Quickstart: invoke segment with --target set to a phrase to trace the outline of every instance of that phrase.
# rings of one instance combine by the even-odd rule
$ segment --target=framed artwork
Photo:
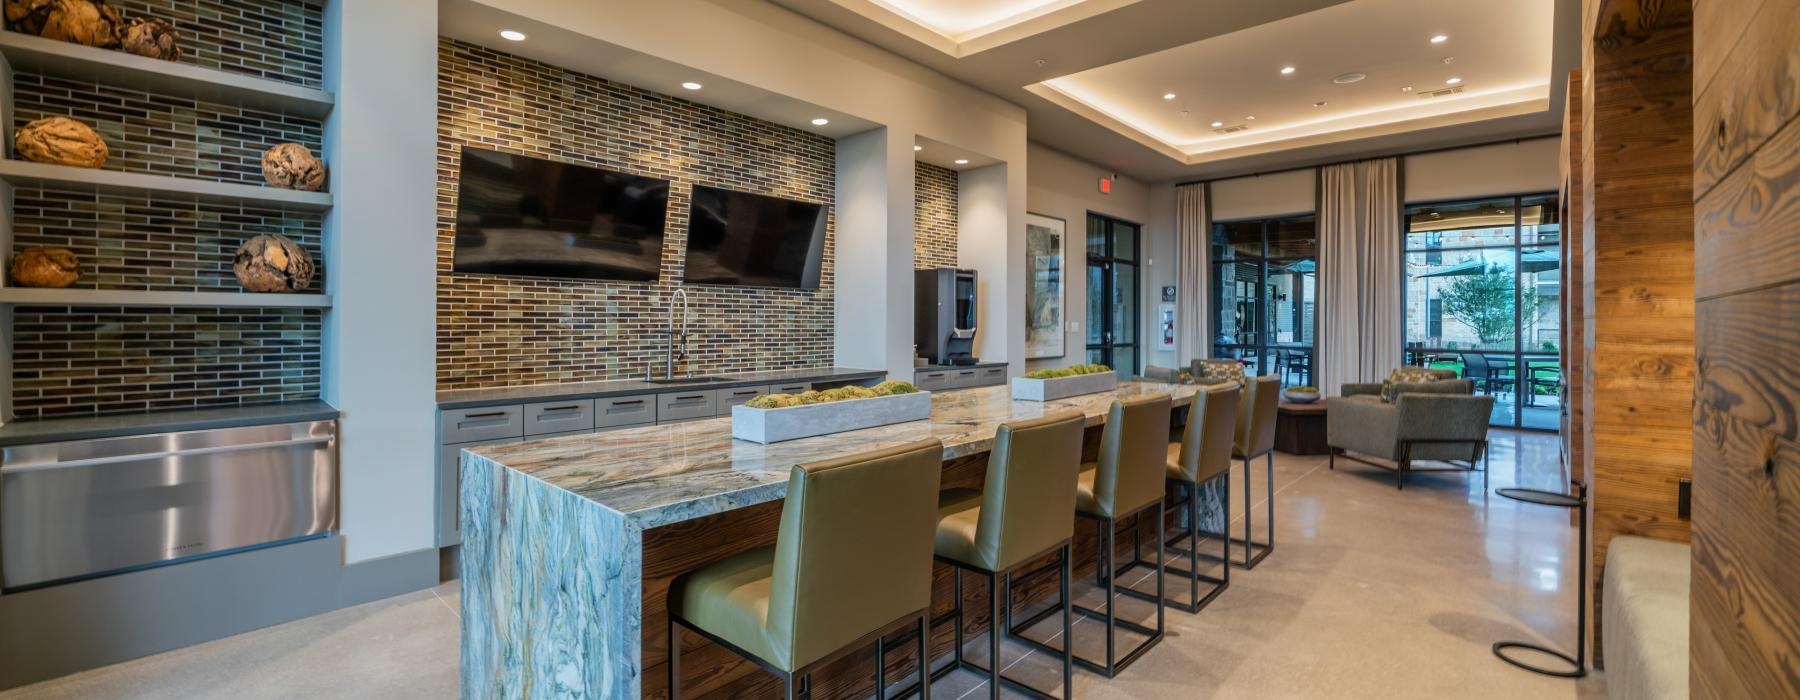
[[[1066,222],[1061,219],[1028,213],[1026,244],[1028,289],[1026,316],[1027,359],[1059,358],[1065,356],[1064,309],[1065,232]]]

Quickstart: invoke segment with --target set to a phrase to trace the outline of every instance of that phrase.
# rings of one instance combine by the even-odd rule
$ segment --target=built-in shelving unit
[[[313,308],[330,308],[330,297],[322,294],[287,294],[263,293],[61,289],[8,287],[0,289],[0,305],[169,307],[188,306],[214,307]]]
[[[133,88],[155,93],[278,112],[322,120],[334,106],[333,94],[324,91],[283,82],[239,75],[222,71],[49,39],[11,31],[0,31],[0,52],[12,69]]]
[[[165,199],[236,203],[305,212],[320,212],[330,209],[332,202],[331,194],[198,179],[38,163],[7,158],[0,160],[0,178],[15,185],[54,187],[58,189],[129,195],[148,194]]]

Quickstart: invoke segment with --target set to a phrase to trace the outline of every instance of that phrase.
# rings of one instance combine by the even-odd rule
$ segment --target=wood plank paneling
[[[1690,694],[1700,698],[1800,697],[1800,136],[1800,3],[1793,0],[1709,0],[1697,9],[1696,63],[1719,68],[1697,84],[1695,137],[1697,313],[1699,381],[1695,392],[1694,523],[1690,619]]]
[[[1586,366],[1584,360],[1585,317],[1584,296],[1574,290],[1581,290],[1585,283],[1585,266],[1583,260],[1583,176],[1580,158],[1582,151],[1582,72],[1575,69],[1568,75],[1561,154],[1563,187],[1560,196],[1562,209],[1561,268],[1563,296],[1562,361],[1564,365],[1563,438],[1566,471],[1570,479],[1581,479],[1585,460],[1585,416],[1581,397],[1586,385]],[[1575,524],[1576,514],[1571,512],[1571,525]]]
[[[1712,83],[1697,83],[1694,105],[1694,189],[1696,196],[1704,196],[1728,173],[1755,152],[1800,111],[1800,3],[1793,0],[1754,1],[1720,0],[1703,4],[1699,11],[1702,17],[1740,13],[1739,6],[1762,5],[1739,35],[1697,35],[1696,40],[1710,45],[1708,61],[1721,65]],[[1732,28],[1728,20],[1709,20],[1715,31],[1726,32]]]
[[[1582,394],[1584,473],[1591,490],[1593,615],[1596,663],[1601,661],[1600,615],[1605,549],[1613,536],[1627,534],[1686,541],[1689,524],[1678,516],[1678,481],[1691,473],[1693,346],[1692,57],[1691,8],[1689,2],[1589,2],[1584,23],[1593,38],[1584,45],[1580,149],[1582,216],[1583,389]]]

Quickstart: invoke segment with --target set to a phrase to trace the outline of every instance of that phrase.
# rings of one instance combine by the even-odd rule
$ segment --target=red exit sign
[[[1103,194],[1110,194],[1112,187],[1112,178],[1108,177],[1099,177],[1099,192]]]

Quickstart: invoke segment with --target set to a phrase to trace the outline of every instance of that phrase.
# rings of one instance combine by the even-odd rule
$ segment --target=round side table
[[[1497,642],[1491,647],[1494,654],[1511,665],[1543,675],[1567,678],[1580,678],[1587,675],[1585,664],[1585,634],[1588,592],[1587,574],[1588,523],[1586,506],[1586,486],[1580,482],[1575,482],[1576,493],[1570,494],[1519,488],[1504,488],[1495,490],[1498,495],[1518,501],[1550,506],[1577,509],[1579,534],[1578,555],[1578,604],[1576,652],[1574,657],[1536,644],[1514,641]],[[1545,668],[1522,661],[1509,655],[1512,650],[1525,650],[1540,653],[1562,660],[1572,667],[1568,670]]]

